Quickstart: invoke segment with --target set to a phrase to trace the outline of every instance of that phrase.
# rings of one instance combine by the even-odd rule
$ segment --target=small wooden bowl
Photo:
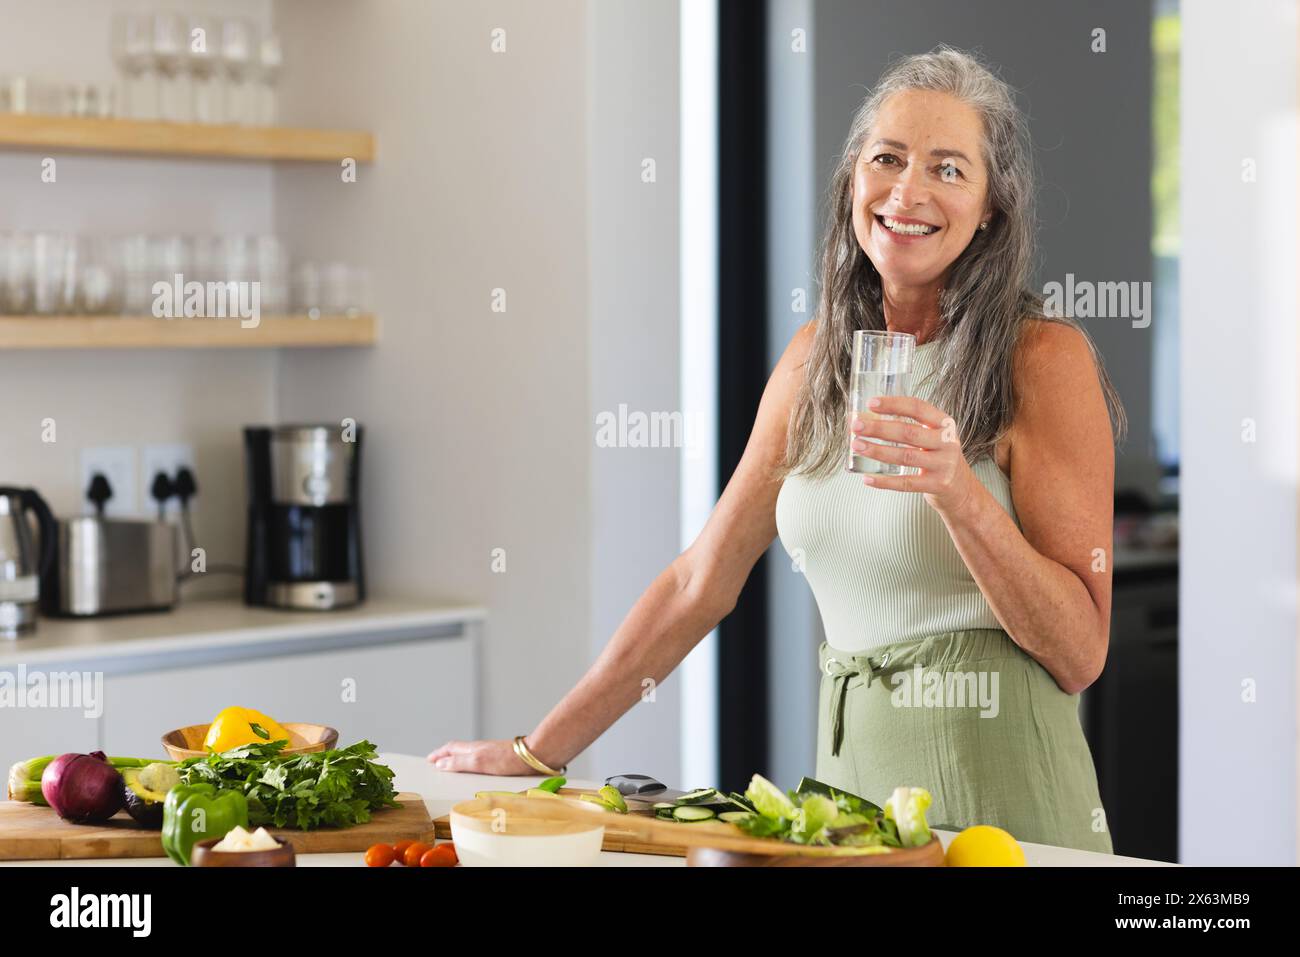
[[[337,730],[326,726],[303,723],[283,723],[282,727],[290,734],[289,744],[279,752],[282,756],[332,750],[337,744],[339,734]],[[173,730],[162,736],[162,744],[172,760],[177,761],[204,756],[208,753],[203,746],[210,724],[200,724]]]
[[[806,867],[811,866],[834,867],[940,867],[945,865],[945,851],[938,837],[933,835],[929,843],[920,847],[894,849],[888,853],[827,856],[822,848],[809,848],[809,853],[800,854],[772,855],[739,852],[703,847],[688,848],[687,866],[774,867]]]
[[[198,867],[296,867],[296,856],[292,843],[277,837],[280,846],[274,850],[258,851],[217,851],[212,848],[223,838],[210,838],[196,843],[191,850],[191,865]]]

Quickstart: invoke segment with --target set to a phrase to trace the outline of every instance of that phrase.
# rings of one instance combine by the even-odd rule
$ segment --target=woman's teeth
[[[891,231],[903,235],[927,235],[937,231],[939,227],[916,224],[905,224],[884,216],[879,216],[878,219]]]

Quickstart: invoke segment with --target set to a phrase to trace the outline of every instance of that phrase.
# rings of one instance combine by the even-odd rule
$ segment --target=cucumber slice
[[[723,822],[728,823],[736,823],[740,821],[749,819],[753,816],[752,812],[746,811],[729,811],[718,814],[718,819]]]
[[[721,796],[717,790],[713,788],[705,788],[688,793],[677,799],[676,805],[694,805],[712,803],[716,803],[715,799]]]
[[[680,822],[692,823],[715,819],[715,813],[708,808],[690,805],[676,807],[672,813],[674,819]]]
[[[667,810],[672,811],[677,805],[671,802],[658,802],[652,805],[653,809],[658,810]]]
[[[566,782],[566,778],[562,776],[556,776],[545,779],[537,785],[537,789],[548,791],[554,793],[559,791]]]
[[[558,795],[550,791],[537,788],[529,788],[524,793],[525,797],[536,798],[560,799]]]
[[[493,795],[500,796],[520,796],[520,792],[501,790],[485,790],[476,792],[473,796],[477,799],[483,799]]]
[[[753,805],[742,795],[736,792],[732,792],[727,795],[727,800],[732,804],[742,809],[750,811],[755,811]]]

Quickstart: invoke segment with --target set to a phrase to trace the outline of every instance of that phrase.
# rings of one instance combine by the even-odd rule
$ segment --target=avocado
[[[167,792],[180,783],[179,773],[174,766],[157,761],[142,768],[124,769],[122,773],[124,785],[126,809],[132,818],[144,827],[161,828]]]

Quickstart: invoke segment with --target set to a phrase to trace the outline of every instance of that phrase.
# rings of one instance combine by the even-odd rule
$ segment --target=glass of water
[[[910,395],[915,336],[905,333],[858,330],[854,332],[850,384],[848,425],[850,440],[847,467],[850,472],[869,474],[902,475],[910,471],[904,466],[883,462],[854,452],[851,443],[856,434],[852,429],[854,418],[893,420],[900,417],[880,414],[868,409],[867,402],[874,397]],[[864,435],[864,441],[887,445],[899,444]]]

